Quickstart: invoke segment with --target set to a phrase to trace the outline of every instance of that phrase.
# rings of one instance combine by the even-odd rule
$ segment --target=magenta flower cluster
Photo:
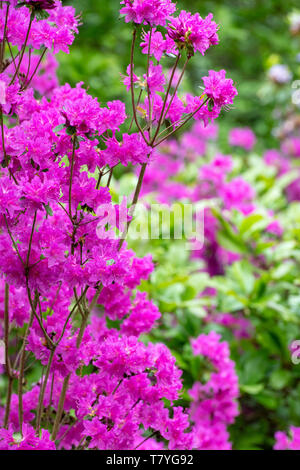
[[[174,13],[176,9],[176,5],[170,0],[122,0],[120,3],[125,6],[121,7],[120,13],[125,16],[125,21],[129,22],[133,21],[134,23],[141,24],[159,25],[164,26],[166,22],[170,15]]]
[[[60,51],[68,52],[78,30],[79,20],[72,7],[64,7],[60,1],[11,2],[0,10],[0,36],[20,51],[16,56],[8,56],[0,76],[0,114],[1,118],[0,159],[0,252],[2,260],[0,286],[0,312],[1,360],[7,386],[6,402],[0,405],[0,449],[22,450],[31,449],[109,449],[159,448],[179,449],[230,448],[226,428],[236,416],[237,379],[227,346],[215,335],[201,335],[193,344],[194,352],[208,358],[217,370],[205,387],[197,382],[191,392],[192,404],[189,410],[175,404],[182,392],[182,373],[168,348],[163,344],[144,343],[139,336],[152,330],[158,323],[161,315],[155,303],[138,289],[142,280],[148,279],[154,268],[151,257],[138,258],[127,246],[125,240],[132,218],[132,210],[140,195],[146,170],[156,155],[155,148],[193,118],[205,125],[219,116],[222,107],[231,104],[237,92],[223,70],[204,77],[205,91],[201,96],[177,96],[183,73],[174,86],[173,79],[184,49],[180,44],[183,36],[188,45],[187,60],[191,58],[191,48],[202,53],[211,45],[217,43],[217,28],[210,15],[203,21],[199,15],[179,14],[179,22],[170,16],[175,12],[175,5],[168,0],[123,0],[121,12],[127,20],[135,23],[130,64],[124,81],[131,95],[133,117],[125,133],[127,114],[124,103],[118,100],[102,105],[88,94],[81,82],[74,89],[69,85],[59,86],[54,73],[58,65],[53,55]],[[136,165],[140,171],[130,210],[124,205],[114,203],[109,187],[116,165]],[[220,173],[230,168],[230,159],[220,156],[212,169],[206,169],[224,182],[222,189],[227,206],[250,202],[253,193],[246,183],[240,190],[244,198],[233,199],[240,181],[226,185]],[[135,75],[133,55],[137,31],[137,24],[151,25],[143,37],[142,52],[148,55],[146,74]],[[173,53],[174,66],[168,80],[161,64],[155,64],[150,58]],[[28,384],[25,379],[31,358],[42,373],[38,382]],[[152,28],[157,25],[163,26],[170,21],[166,37]],[[20,342],[10,337],[12,330],[22,332]],[[134,85],[140,88],[140,99],[136,103]],[[179,32],[173,39],[170,29]],[[161,127],[170,120],[171,128]],[[40,16],[40,10],[47,10],[47,15]],[[108,214],[118,213],[116,220]]]
[[[181,11],[178,17],[170,18],[167,31],[169,36],[176,44],[179,49],[186,48],[190,54],[195,51],[199,51],[203,55],[210,46],[213,45],[218,44],[219,40],[217,32],[218,30],[218,26],[212,19],[213,15],[209,14],[204,20],[197,12],[195,15],[185,11]]]
[[[275,451],[276,450],[300,450],[300,429],[299,427],[291,426],[290,431],[290,436],[289,436],[285,433],[281,431],[277,431],[275,434],[275,438],[276,442],[274,446]]]
[[[231,445],[229,441],[229,435],[227,431],[227,425],[233,423],[235,418],[238,414],[236,399],[239,393],[238,382],[235,370],[235,364],[230,358],[229,348],[227,342],[220,342],[221,336],[214,332],[212,332],[207,335],[201,334],[197,339],[192,341],[192,346],[194,355],[203,355],[210,360],[216,372],[212,373],[209,380],[204,384],[195,382],[189,393],[193,399],[193,403],[191,407],[191,417],[195,424],[195,434],[198,442],[194,447],[205,450],[213,449],[226,450],[231,449]]]

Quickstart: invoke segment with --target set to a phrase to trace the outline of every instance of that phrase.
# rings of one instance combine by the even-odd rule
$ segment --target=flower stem
[[[71,375],[71,373],[69,373],[64,379],[61,392],[60,395],[58,406],[54,423],[52,431],[51,438],[54,441],[56,439],[59,429],[64,407],[65,399],[68,387]]]
[[[183,67],[182,71],[177,83],[173,94],[171,98],[164,116],[164,118],[166,118],[177,92],[181,82],[185,73],[185,71],[191,57],[189,56],[188,56]]]
[[[2,145],[4,160],[6,168],[8,165],[8,158],[6,153],[5,142],[4,127],[3,116],[3,112],[1,104],[0,107],[0,115],[1,131]]]
[[[39,435],[40,428],[42,415],[43,405],[44,398],[50,372],[54,356],[55,351],[55,347],[51,350],[50,354],[45,373],[45,375],[41,388],[39,396],[39,399],[37,411],[36,432],[37,435]]]
[[[130,71],[131,96],[132,108],[133,112],[134,120],[138,128],[138,129],[147,145],[149,145],[149,142],[146,137],[144,132],[139,123],[137,117],[135,102],[134,91],[133,75],[134,63],[134,52],[136,37],[137,30],[134,27],[133,34],[131,50]]]
[[[21,434],[23,435],[23,382],[24,374],[26,347],[27,339],[31,328],[33,323],[34,315],[34,309],[31,310],[30,318],[26,328],[21,349],[20,358],[19,372],[18,385],[18,407],[19,425]],[[34,308],[36,308],[38,301],[36,294]]]
[[[6,404],[4,422],[4,428],[8,428],[8,422],[9,418],[10,408],[12,392],[13,377],[12,373],[8,347],[9,345],[9,285],[5,282],[5,292],[4,323],[4,332],[5,354],[5,363],[6,371],[8,379],[8,384]]]
[[[72,186],[73,182],[74,164],[75,151],[76,139],[76,135],[75,133],[72,137],[73,144],[71,162],[70,174],[69,187],[69,215],[71,220],[73,220],[72,217]]]
[[[25,84],[23,88],[22,87],[22,91],[26,90],[29,86],[31,84],[32,80],[34,77],[40,65],[47,50],[47,48],[45,47],[36,66],[28,82],[26,83],[25,81]]]
[[[149,85],[149,75],[150,57],[151,45],[153,28],[151,27],[150,26],[149,39],[148,49],[147,58],[147,88],[148,98],[149,118],[149,138],[151,141],[152,123],[152,110],[151,97],[151,93]]]
[[[4,26],[3,37],[1,46],[0,59],[0,63],[1,71],[5,70],[4,69],[4,65],[3,63],[5,52],[5,48],[6,34],[7,26],[8,16],[10,5],[8,2],[6,10],[5,22]]]
[[[138,180],[131,207],[131,211],[130,216],[133,217],[135,206],[137,204],[141,190],[144,177],[147,165],[147,163],[142,164],[142,165]],[[131,219],[131,220],[128,221],[120,239],[119,244],[119,250],[121,249],[127,235],[132,218]]]
[[[154,135],[151,141],[150,145],[153,146],[155,142],[155,140],[159,132],[163,118],[167,102],[167,101],[171,87],[173,81],[174,75],[180,59],[181,58],[181,54],[179,53],[176,58],[176,60],[172,70],[167,89],[165,96],[161,113],[159,119],[155,134]]]
[[[31,28],[33,20],[34,20],[34,16],[33,11],[30,16],[29,24],[28,27],[24,44],[23,45],[19,61],[16,69],[12,79],[10,83],[11,86],[19,72],[20,67],[22,62],[27,44]]]
[[[181,128],[187,124],[201,108],[205,105],[209,98],[206,98],[204,102],[186,119],[183,123],[171,132],[166,136],[156,143],[155,142],[154,147],[156,147],[161,144],[161,143],[167,139]]]

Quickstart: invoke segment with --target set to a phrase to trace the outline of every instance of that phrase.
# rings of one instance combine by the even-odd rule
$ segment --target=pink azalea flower
[[[235,128],[230,131],[229,137],[229,141],[230,145],[235,146],[241,147],[248,151],[252,150],[256,142],[256,137],[252,130],[251,129],[246,127],[247,128]]]

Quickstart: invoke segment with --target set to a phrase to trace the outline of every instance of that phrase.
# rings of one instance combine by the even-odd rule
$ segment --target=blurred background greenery
[[[198,86],[202,85],[201,77],[211,68],[218,70],[224,67],[229,75],[236,83],[239,95],[235,102],[235,109],[226,115],[221,130],[221,138],[225,139],[229,127],[236,125],[252,127],[258,136],[264,138],[265,145],[277,145],[272,133],[275,123],[273,92],[279,91],[271,89],[271,99],[261,99],[265,91],[264,85],[268,68],[275,63],[284,63],[290,68],[295,78],[300,78],[300,64],[297,60],[297,55],[300,51],[298,38],[293,38],[290,33],[287,17],[299,4],[298,0],[269,0],[265,2],[258,0],[195,0],[191,2],[187,0],[177,1],[178,8],[200,13],[202,17],[212,11],[215,20],[220,26],[220,44],[209,49],[205,57],[197,55],[191,63],[184,87],[199,95]],[[59,72],[61,82],[68,82],[73,85],[80,81],[84,81],[93,95],[98,96],[102,103],[112,99],[121,99],[126,101],[126,92],[121,80],[120,74],[125,73],[129,60],[129,51],[131,36],[131,24],[125,24],[124,19],[119,19],[119,0],[67,0],[62,3],[75,6],[77,13],[82,13],[82,26],[69,55],[62,54],[58,57],[61,64]],[[143,56],[136,60],[137,65],[141,64]],[[288,99],[283,93],[282,100]]]

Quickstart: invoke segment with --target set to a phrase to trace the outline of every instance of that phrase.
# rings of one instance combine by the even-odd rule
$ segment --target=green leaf
[[[276,409],[278,406],[278,400],[276,396],[270,392],[269,391],[265,391],[265,392],[256,395],[256,401],[262,405],[266,408],[272,410],[276,410]]]
[[[53,216],[53,211],[50,206],[49,203],[46,205],[44,205],[46,211],[49,216]]]
[[[264,386],[264,384],[260,383],[259,384],[247,385],[240,385],[240,390],[245,393],[252,395],[255,395],[259,393],[263,390]]]
[[[61,131],[61,130],[65,128],[65,124],[61,124],[57,126],[53,129],[53,132],[57,133]]]
[[[262,215],[258,214],[254,214],[245,218],[241,224],[239,228],[240,233],[243,235],[251,229],[255,225],[259,222],[265,219],[264,218]]]
[[[37,21],[44,20],[48,18],[49,18],[50,14],[45,10],[41,9],[35,9],[34,11],[35,17]]]
[[[216,209],[212,208],[211,210],[213,214],[218,220],[221,226],[221,230],[218,231],[217,238],[218,241],[223,247],[232,252],[243,254],[247,253],[248,251],[247,247],[244,242],[240,237],[233,229],[229,223],[229,222],[225,220],[222,216]]]
[[[280,369],[275,371],[270,375],[270,386],[276,390],[279,390],[287,386],[290,382],[292,378],[291,372],[285,370]]]
[[[68,126],[67,128],[66,126],[66,133],[71,136],[73,136],[76,132],[76,127],[72,126]]]
[[[247,252],[247,250],[244,244],[236,237],[231,234],[227,231],[219,231],[217,235],[217,239],[218,243],[224,247],[226,249],[231,252],[242,254]]]

